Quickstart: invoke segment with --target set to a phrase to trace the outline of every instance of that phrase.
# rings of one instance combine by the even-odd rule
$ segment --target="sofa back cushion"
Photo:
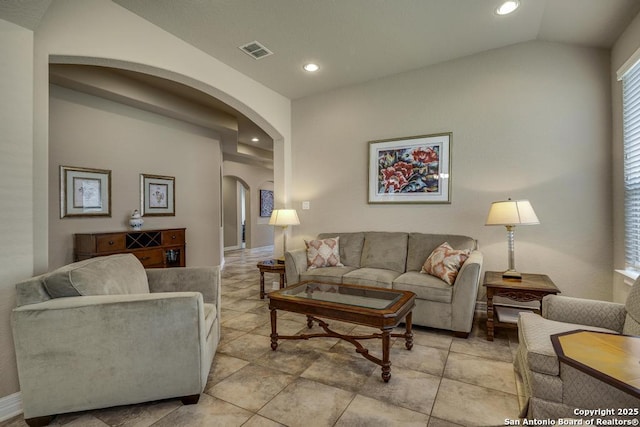
[[[400,232],[367,232],[365,235],[361,261],[361,267],[370,268],[378,268],[392,270],[401,273],[405,272],[407,256],[407,248],[408,234]]]
[[[47,291],[52,298],[94,295],[132,294],[149,293],[149,287],[146,273],[142,264],[133,254],[119,254],[88,259],[64,266],[50,273],[44,277],[44,285]]]
[[[406,271],[421,271],[423,265],[429,256],[437,247],[446,242],[448,242],[453,249],[460,250],[468,249],[473,250],[477,249],[477,245],[475,240],[468,236],[441,234],[410,233],[408,237],[408,245],[406,267]]]
[[[360,268],[360,264],[362,255],[364,236],[364,232],[356,232],[352,233],[323,233],[318,235],[318,239],[323,239],[339,237],[339,244],[340,262],[346,266]]]

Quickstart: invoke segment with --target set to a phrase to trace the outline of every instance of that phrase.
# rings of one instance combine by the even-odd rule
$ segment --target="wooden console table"
[[[132,253],[139,259],[145,268],[184,267],[186,263],[185,242],[185,227],[176,229],[167,229],[121,232],[94,233],[74,234],[74,260],[78,261],[94,257],[122,253]]]
[[[494,297],[498,296],[507,298],[516,302],[524,302],[537,301],[541,303],[543,297],[550,294],[556,294],[560,292],[559,290],[547,275],[539,274],[522,274],[522,280],[507,279],[502,277],[502,272],[486,271],[483,286],[486,286],[487,298],[487,340],[494,341],[494,327],[508,327],[512,328],[517,327],[517,313],[520,311],[534,311],[539,313],[539,309],[528,307],[511,306],[499,304],[494,304]]]

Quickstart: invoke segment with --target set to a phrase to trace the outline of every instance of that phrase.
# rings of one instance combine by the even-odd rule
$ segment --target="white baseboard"
[[[19,392],[0,398],[0,422],[10,419],[19,415],[23,413],[22,404],[21,394],[22,393]]]

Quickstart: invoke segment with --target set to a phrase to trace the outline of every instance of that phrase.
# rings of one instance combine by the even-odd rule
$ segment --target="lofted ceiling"
[[[334,89],[420,68],[488,50],[532,40],[540,40],[609,49],[640,10],[640,0],[520,0],[520,8],[509,16],[499,16],[493,12],[502,0],[111,0],[116,3],[279,93],[292,100]],[[53,0],[1,0],[0,5],[0,18],[35,30]],[[238,118],[238,141],[249,146],[251,135],[263,132],[240,114]],[[258,40],[274,54],[257,60],[244,53],[238,46]],[[181,92],[191,100],[224,110],[226,106],[202,99],[201,94],[163,81],[162,86],[174,92]],[[312,75],[303,71],[301,66],[310,61],[316,62],[321,69]],[[271,140],[260,148],[270,149]],[[146,83],[157,86],[158,81],[153,80]],[[227,108],[226,113],[237,114]]]

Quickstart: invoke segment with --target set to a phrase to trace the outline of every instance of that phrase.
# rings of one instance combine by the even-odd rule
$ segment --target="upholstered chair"
[[[520,313],[518,325],[519,346],[514,364],[516,371],[521,377],[527,402],[522,416],[533,419],[577,418],[575,409],[627,408],[640,408],[640,400],[625,392],[565,364],[560,365],[549,336],[576,330],[586,330],[629,335],[640,335],[640,278],[632,286],[625,304],[552,295],[546,296],[542,302],[542,316],[532,313]]]
[[[17,305],[12,314],[12,324],[24,418],[29,425],[48,425],[53,415],[172,398],[182,398],[184,403],[195,403],[204,389],[220,335],[220,276],[218,267],[194,267],[145,270],[133,254],[121,254],[81,261],[16,284]]]

